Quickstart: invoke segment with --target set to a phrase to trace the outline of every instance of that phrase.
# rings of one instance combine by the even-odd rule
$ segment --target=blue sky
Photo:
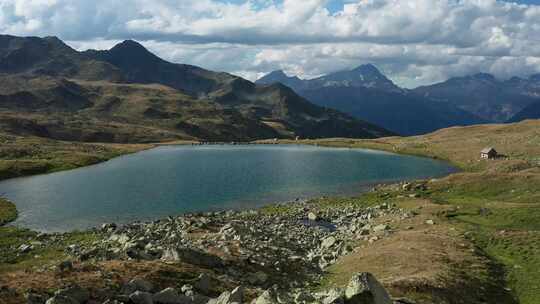
[[[282,69],[288,74],[308,78],[369,63],[374,64],[399,85],[410,87],[442,81],[450,77],[486,72],[503,79],[515,76],[527,77],[540,72],[540,0],[520,0],[526,6],[491,0],[248,0],[252,5],[245,5],[247,0],[100,0],[84,1],[62,0],[33,1],[23,0],[0,0],[0,33],[24,36],[58,36],[76,49],[106,49],[125,39],[137,40],[159,56],[174,62],[193,64],[209,69],[229,72],[254,80],[273,70]],[[348,3],[347,10],[343,10],[344,3]]]

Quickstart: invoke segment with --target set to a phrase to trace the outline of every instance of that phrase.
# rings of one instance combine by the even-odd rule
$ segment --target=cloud
[[[342,1],[343,10],[327,9],[328,0],[248,0],[244,1],[206,0],[127,0],[123,1],[107,0],[1,0],[0,5],[0,32],[18,35],[55,35],[67,40],[77,48],[105,48],[123,39],[136,39],[163,57],[173,61],[201,65],[207,68],[237,73],[252,78],[274,69],[281,68],[304,77],[311,77],[368,62],[377,64],[401,85],[411,86],[433,82],[464,73],[492,72],[501,77],[508,77],[510,73],[522,74],[540,72],[540,6],[519,4],[492,0],[371,0]]]

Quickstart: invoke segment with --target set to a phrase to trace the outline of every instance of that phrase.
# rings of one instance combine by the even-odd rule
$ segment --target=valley
[[[180,240],[189,248],[196,248],[240,268],[223,268],[183,258],[178,262],[163,263],[143,255],[145,251],[137,251],[141,256],[124,260],[123,254],[134,254],[116,247],[114,238],[126,234],[131,238],[139,238],[146,228],[158,229],[152,223],[122,227],[106,226],[100,230],[38,236],[33,232],[9,227],[1,227],[3,252],[9,252],[0,269],[9,280],[0,281],[8,288],[2,292],[8,303],[17,303],[26,289],[38,294],[47,293],[24,273],[36,277],[51,276],[55,279],[45,287],[54,290],[71,282],[90,290],[92,296],[101,299],[96,289],[105,290],[105,294],[117,294],[121,286],[134,277],[143,278],[162,288],[175,287],[179,289],[184,284],[197,284],[200,272],[212,277],[212,290],[196,288],[196,295],[216,296],[239,285],[246,287],[245,297],[251,298],[274,283],[291,282],[291,286],[281,285],[277,291],[284,298],[286,290],[311,293],[344,285],[355,271],[368,271],[374,274],[395,298],[413,300],[417,303],[457,303],[466,293],[469,303],[481,303],[494,300],[510,303],[535,303],[539,290],[536,268],[539,264],[538,229],[534,223],[538,221],[539,150],[540,126],[536,120],[516,124],[502,125],[486,125],[445,129],[424,136],[410,137],[393,137],[371,140],[340,139],[306,140],[301,143],[327,146],[371,148],[448,160],[464,170],[444,178],[378,186],[372,192],[352,197],[332,197],[266,207],[262,210],[212,214],[188,215],[160,223],[166,231],[180,225],[186,233]],[[343,228],[315,238],[313,248],[327,248],[334,257],[321,273],[312,270],[313,262],[301,267],[298,261],[309,259],[301,242],[287,250],[301,250],[294,254],[287,254],[292,260],[282,261],[283,265],[292,261],[300,268],[265,268],[268,262],[286,255],[270,253],[276,248],[272,245],[283,237],[291,244],[291,234],[280,232],[279,223],[295,226],[294,222],[310,217],[310,213]],[[494,146],[507,157],[497,160],[479,160],[479,150],[488,145]],[[250,225],[250,220],[267,221],[268,231],[251,230],[237,225]],[[241,264],[235,260],[251,250],[258,250],[251,263]],[[166,240],[159,240],[158,234],[145,236],[158,247],[168,244]],[[10,203],[2,203],[4,218],[13,218]],[[21,245],[30,243],[34,246],[28,253],[19,253]],[[58,270],[64,260],[73,261],[73,268]],[[258,240],[240,245],[233,240],[237,237]],[[98,280],[99,272],[112,275],[110,281]],[[293,280],[281,280],[280,276],[290,277],[290,270],[299,276]],[[297,227],[309,235],[318,229]],[[111,249],[120,255],[111,257],[106,251]],[[332,245],[325,239],[330,236],[336,239]],[[224,276],[219,269],[231,269]],[[274,140],[259,143],[274,144]],[[373,214],[368,221],[366,212]],[[331,295],[323,292],[322,297]]]

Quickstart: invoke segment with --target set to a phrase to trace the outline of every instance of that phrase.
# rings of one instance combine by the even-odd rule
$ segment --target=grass
[[[6,199],[0,198],[0,226],[15,220],[18,214],[15,205]]]
[[[117,144],[90,144],[58,141],[36,137],[26,137],[14,136],[0,133],[0,180],[9,178],[67,170],[99,163],[121,155],[135,152],[152,147],[152,145],[146,144],[119,145]]]
[[[0,252],[3,252],[0,256],[0,274],[14,271],[30,269],[34,267],[42,268],[48,265],[53,265],[67,258],[65,248],[71,244],[76,244],[91,243],[97,239],[93,233],[89,232],[74,232],[65,234],[55,240],[48,240],[49,244],[45,246],[36,245],[32,250],[27,253],[20,252],[19,247],[24,244],[31,244],[40,241],[36,232],[30,230],[13,227],[0,227]]]
[[[522,174],[502,174],[474,175],[459,182],[451,182],[445,183],[435,190],[432,195],[435,201],[460,207],[456,212],[449,215],[452,222],[468,232],[468,237],[488,255],[505,266],[507,283],[522,304],[536,303],[540,295],[540,234],[540,184],[539,175]]]

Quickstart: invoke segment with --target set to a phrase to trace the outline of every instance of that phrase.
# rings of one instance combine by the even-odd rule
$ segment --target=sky
[[[0,0],[0,33],[23,36],[57,36],[78,50],[92,49],[106,49],[125,39],[137,40],[153,52],[169,61],[196,65],[209,69],[229,72],[253,80],[271,71],[281,69],[290,75],[297,75],[302,78],[310,78],[340,70],[351,69],[362,64],[373,63],[397,84],[408,88],[443,81],[449,78],[482,72],[491,73],[502,79],[518,76],[525,77],[540,72],[540,0],[505,1],[499,0],[151,0]]]

